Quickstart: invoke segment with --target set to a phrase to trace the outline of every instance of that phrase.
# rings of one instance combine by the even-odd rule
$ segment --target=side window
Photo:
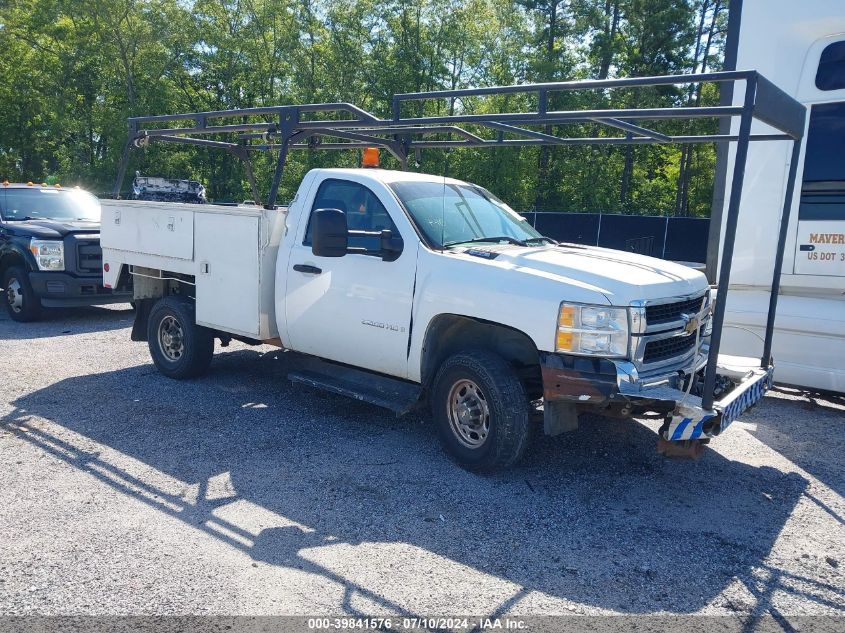
[[[806,144],[804,170],[799,211],[799,217],[803,220],[845,220],[845,154],[842,149],[845,145],[845,102],[812,105]]]
[[[815,80],[816,87],[820,90],[826,91],[842,89],[845,88],[845,40],[828,45],[822,52]]]
[[[385,208],[374,193],[361,184],[349,181],[329,179],[321,184],[312,206],[312,211],[323,208],[338,208],[346,214],[348,229],[355,230],[380,231],[386,229],[393,231],[394,235],[398,235],[397,229]],[[380,238],[376,236],[350,236],[348,244],[352,247],[364,247],[369,251],[380,252]],[[303,245],[311,245],[312,226],[309,217],[309,221]]]

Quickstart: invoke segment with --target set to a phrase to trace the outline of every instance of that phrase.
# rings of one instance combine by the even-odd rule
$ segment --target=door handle
[[[318,274],[322,273],[322,269],[315,266],[304,264],[296,264],[293,266],[293,270],[299,272],[309,274]]]

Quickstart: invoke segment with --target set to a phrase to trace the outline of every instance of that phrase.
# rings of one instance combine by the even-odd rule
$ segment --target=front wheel
[[[7,311],[11,319],[20,322],[29,322],[37,320],[41,315],[41,304],[30,283],[27,271],[23,267],[13,266],[8,269],[3,276],[3,293]]]
[[[529,441],[530,429],[528,400],[523,385],[513,370],[504,359],[492,352],[478,350],[458,353],[447,359],[441,367],[434,381],[432,392],[432,407],[442,445],[446,451],[459,465],[468,470],[482,472],[508,467],[518,462],[524,454]]]
[[[214,339],[212,331],[195,323],[195,314],[193,305],[190,301],[174,297],[166,297],[158,301],[150,311],[148,326],[148,344],[153,361],[159,371],[170,378],[181,379],[195,377],[205,373],[211,364],[214,348]]]

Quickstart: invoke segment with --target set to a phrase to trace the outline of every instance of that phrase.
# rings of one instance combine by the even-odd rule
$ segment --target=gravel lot
[[[125,306],[55,312],[41,323],[21,325],[0,314],[0,607],[1,614],[399,614],[422,615],[697,613],[743,615],[845,614],[845,400],[786,390],[773,394],[709,447],[698,462],[666,460],[655,453],[656,424],[587,418],[575,434],[538,440],[521,467],[490,477],[475,476],[453,466],[441,452],[424,414],[396,418],[375,407],[291,385],[286,379],[287,356],[271,347],[220,347],[209,376],[182,384],[159,376],[152,367],[145,344],[128,341],[133,313]]]

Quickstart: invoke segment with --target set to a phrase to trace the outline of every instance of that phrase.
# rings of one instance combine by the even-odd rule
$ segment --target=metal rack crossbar
[[[706,369],[702,405],[707,411],[713,408],[718,356],[749,142],[766,141],[792,141],[792,155],[781,217],[761,367],[771,365],[772,338],[787,230],[807,109],[760,74],[749,70],[695,74],[529,84],[397,94],[392,98],[392,118],[382,119],[350,103],[302,104],[128,118],[129,132],[113,193],[119,197],[131,150],[158,141],[222,149],[242,159],[255,201],[260,200],[249,154],[256,151],[278,151],[275,168],[265,207],[274,208],[288,152],[303,149],[348,150],[375,146],[388,150],[406,170],[409,155],[422,149],[532,146],[537,145],[632,145],[706,143],[737,143],[714,316],[713,330]],[[745,89],[742,105],[557,110],[548,109],[555,93],[695,85],[700,83],[732,84],[737,95],[737,83]],[[738,132],[677,135],[656,131],[645,125],[649,121],[695,119],[738,120]],[[520,112],[453,112],[462,98],[510,95],[525,95],[536,101],[537,108]],[[623,135],[581,137],[553,135],[548,126],[594,123]],[[425,101],[449,100],[452,114],[402,117],[403,106],[415,105],[415,110],[425,113]],[[772,129],[752,133],[752,123],[755,119]],[[237,134],[236,143],[207,136]],[[491,131],[492,138],[469,130],[466,125]],[[542,131],[525,126],[543,126]]]

